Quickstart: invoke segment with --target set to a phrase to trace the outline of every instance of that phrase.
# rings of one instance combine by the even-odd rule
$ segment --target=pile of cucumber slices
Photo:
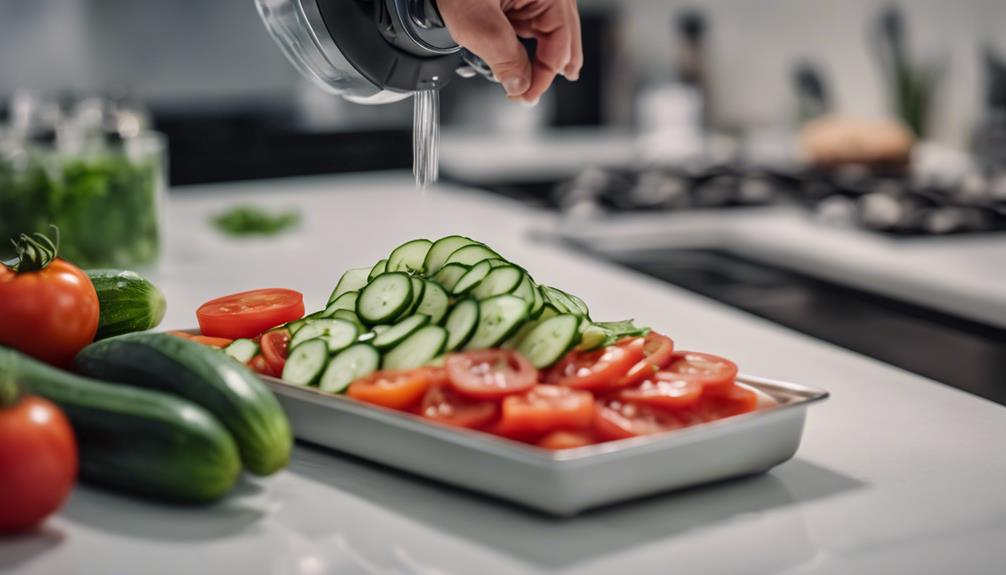
[[[350,269],[341,276],[324,309],[283,326],[291,332],[290,351],[281,378],[295,385],[317,385],[325,392],[340,393],[353,381],[379,370],[403,370],[433,364],[446,352],[504,347],[515,349],[540,369],[552,365],[572,349],[591,350],[607,345],[621,337],[646,333],[647,329],[635,327],[631,322],[592,323],[586,304],[578,297],[558,289],[536,283],[526,270],[508,261],[486,245],[466,237],[453,235],[434,241],[419,238],[401,245],[371,267]]]

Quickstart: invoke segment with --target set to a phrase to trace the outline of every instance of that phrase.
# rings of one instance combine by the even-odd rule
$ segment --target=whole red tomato
[[[99,322],[99,304],[96,292],[88,276],[74,265],[56,257],[56,245],[39,233],[31,237],[23,234],[16,241],[19,258],[15,264],[0,266],[0,344],[17,349],[38,359],[57,366],[67,366],[81,349],[93,341]]]
[[[4,407],[3,393],[0,389],[0,511],[0,533],[19,531],[33,527],[60,507],[71,489],[78,471],[78,459],[76,441],[69,421],[56,405],[40,397],[25,396]]]

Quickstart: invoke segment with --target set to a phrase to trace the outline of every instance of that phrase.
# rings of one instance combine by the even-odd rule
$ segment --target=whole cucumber
[[[153,283],[136,273],[128,270],[110,270],[86,270],[87,274],[95,288],[99,301],[100,313],[98,331],[94,339],[98,340],[122,334],[151,329],[160,324],[166,309],[166,302],[162,293]]]
[[[162,333],[133,333],[99,341],[83,349],[75,358],[74,367],[79,373],[99,379],[149,388],[183,397],[203,407],[220,420],[236,440],[244,467],[255,474],[269,475],[285,467],[289,460],[292,447],[292,435],[287,418],[277,400],[263,383],[244,365],[217,350],[189,340]]]
[[[96,484],[163,499],[191,502],[212,501],[226,494],[233,486],[241,471],[240,457],[235,442],[223,425],[204,409],[188,401],[163,393],[88,379],[46,365],[8,348],[0,347],[0,378],[12,377],[26,393],[41,396],[57,404],[71,421],[79,446],[80,472],[82,479]]]

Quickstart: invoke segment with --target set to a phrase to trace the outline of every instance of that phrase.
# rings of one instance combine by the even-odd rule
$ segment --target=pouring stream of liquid
[[[417,186],[424,189],[438,179],[439,127],[439,90],[420,90],[414,96],[413,153],[413,170]]]

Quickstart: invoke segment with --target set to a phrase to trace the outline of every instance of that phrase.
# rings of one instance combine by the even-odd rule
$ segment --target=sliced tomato
[[[645,336],[643,344],[644,358],[631,367],[619,382],[618,386],[627,386],[643,382],[670,363],[674,349],[674,342],[669,337],[655,332],[651,332]]]
[[[350,384],[347,390],[349,396],[361,401],[399,410],[405,410],[417,404],[424,395],[431,384],[434,374],[430,369],[420,368],[411,370],[393,371],[380,371],[356,380]]]
[[[590,445],[596,442],[593,434],[588,431],[580,431],[558,430],[550,433],[542,437],[536,444],[540,447],[552,450],[570,449]]]
[[[424,417],[446,425],[467,428],[480,428],[488,424],[497,418],[499,410],[498,402],[474,399],[463,395],[454,390],[446,381],[446,374],[441,382],[439,377],[435,375],[418,408],[418,413]]]
[[[197,311],[197,317],[202,333],[208,336],[232,338],[252,338],[270,328],[303,317],[304,307],[302,294],[293,290],[278,288],[271,288],[242,292],[214,299],[202,305]]]
[[[554,430],[561,429],[573,430],[589,428],[592,422],[595,400],[590,392],[552,385],[541,384],[536,386],[527,392],[506,397],[502,402],[501,419],[494,432],[504,436],[521,438],[536,437]]]
[[[660,409],[647,405],[621,401],[617,399],[607,399],[597,405],[593,422],[593,428],[599,439],[605,441],[623,439],[644,435],[649,435],[682,428],[703,422],[702,418],[692,409],[672,411]]]
[[[614,345],[589,352],[571,352],[552,368],[545,380],[549,383],[580,389],[595,391],[605,391],[618,387],[621,378],[635,365],[644,358],[644,337],[623,339]]]
[[[640,403],[663,409],[682,409],[691,407],[697,404],[703,392],[703,386],[700,380],[692,376],[667,372],[658,372],[638,385],[617,390],[615,397],[624,402]]]
[[[707,422],[754,411],[758,408],[758,395],[753,391],[733,384],[727,389],[711,396],[703,396],[698,405],[697,410],[700,416]]]
[[[688,351],[679,351],[674,353],[669,364],[664,371],[693,377],[703,384],[703,394],[716,395],[729,391],[733,384],[738,372],[738,366],[727,359],[711,354]]]
[[[261,354],[257,354],[246,364],[255,372],[262,375],[275,377],[279,377],[282,372],[274,372],[267,360]]]
[[[288,348],[291,337],[289,331],[285,329],[281,329],[268,332],[262,335],[259,343],[262,355],[269,364],[275,373],[282,373],[288,354]]]
[[[451,385],[461,394],[477,399],[499,399],[508,395],[524,391],[532,387],[537,383],[538,373],[528,360],[511,350],[489,349],[452,354],[447,357],[445,367]]]
[[[190,339],[194,337],[194,335],[190,333],[181,331],[169,331],[168,334],[185,339]]]
[[[202,335],[195,335],[188,338],[194,341],[209,346],[223,349],[230,345],[233,341],[232,339],[217,337],[213,337]]]

